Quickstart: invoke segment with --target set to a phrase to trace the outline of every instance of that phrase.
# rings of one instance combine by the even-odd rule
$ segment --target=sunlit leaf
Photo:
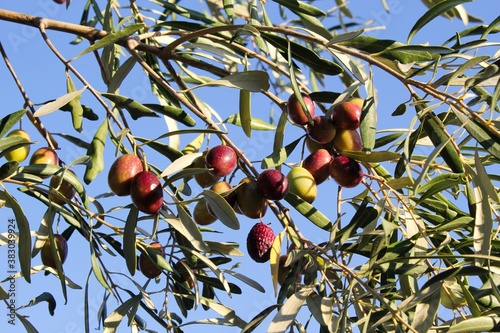
[[[111,33],[102,38],[86,49],[79,54],[73,59],[75,59],[83,55],[88,53],[99,49],[111,44],[113,44],[122,39],[126,38],[130,36],[144,27],[144,23],[137,23],[128,26],[121,30],[115,33]]]
[[[121,108],[125,108],[131,115],[132,119],[136,120],[142,117],[158,117],[158,115],[142,104],[128,97],[115,94],[107,93],[102,93],[101,95],[107,98],[117,105],[117,106]]]
[[[107,135],[107,119],[105,119],[95,134],[87,151],[87,155],[92,158],[92,164],[86,166],[84,178],[84,183],[89,184],[94,180],[100,172],[104,170],[104,148]]]
[[[294,150],[298,144],[302,139],[303,138],[299,138],[282,148],[276,151],[275,151],[270,155],[266,157],[262,160],[261,168],[264,169],[272,168],[280,165],[285,162],[288,157]]]
[[[77,91],[71,92],[64,95],[51,102],[44,104],[42,107],[38,108],[34,114],[35,117],[40,117],[51,113],[58,110],[62,107],[64,106],[74,99],[81,95],[81,93],[87,88],[86,86],[81,89]]]
[[[451,9],[463,3],[470,2],[473,0],[448,0],[439,2],[434,6],[427,11],[424,15],[420,17],[411,29],[408,38],[408,43],[418,31],[435,18],[441,15]]]
[[[447,332],[450,333],[456,333],[479,332],[494,332],[500,330],[500,318],[491,316],[480,316],[482,317],[470,318],[466,319],[455,324],[452,324],[450,328]]]
[[[331,227],[331,221],[320,211],[314,206],[304,200],[300,197],[294,193],[290,192],[289,191],[285,198],[285,200],[291,205],[300,213],[315,225],[322,229],[329,230]]]
[[[295,12],[303,13],[308,15],[321,17],[319,16],[326,16],[326,13],[322,10],[307,3],[299,0],[272,0],[275,2],[286,7]]]
[[[276,129],[276,126],[273,125],[262,120],[261,119],[252,117],[250,120],[250,125],[252,130],[262,130],[271,131]],[[225,121],[224,119],[224,123],[232,124],[238,126],[242,126],[242,122],[241,118],[239,114],[234,114],[229,116]]]
[[[303,287],[294,293],[280,309],[278,313],[273,319],[270,325],[267,330],[268,333],[285,333],[294,320],[298,313],[298,312],[308,297],[313,291],[313,287]]]
[[[268,90],[270,86],[269,81],[269,76],[266,72],[258,70],[254,70],[252,71],[238,72],[217,80],[216,80],[203,84],[188,89],[188,91],[193,89],[202,87],[207,86],[222,86],[231,88],[235,88],[245,90],[252,92],[259,92],[263,90]]]
[[[17,111],[7,115],[0,119],[0,138],[2,138],[15,124],[19,122],[27,111],[26,109],[22,109],[22,110]]]
[[[31,283],[31,235],[29,223],[23,210],[21,206],[15,198],[10,195],[7,191],[3,192],[8,205],[10,206],[14,213],[15,219],[16,225],[17,223],[19,241],[18,242],[18,256],[22,273],[27,283]]]
[[[250,333],[254,331],[267,317],[267,316],[275,310],[279,305],[271,305],[263,310],[259,313],[245,326],[241,332],[242,333]]]

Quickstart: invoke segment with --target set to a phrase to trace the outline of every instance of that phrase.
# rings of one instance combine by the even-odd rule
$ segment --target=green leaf
[[[361,29],[353,31],[352,31],[340,34],[335,36],[335,37],[328,41],[328,43],[326,45],[328,46],[345,41],[347,41],[353,39],[362,34],[363,34],[364,30],[365,29]]]
[[[252,92],[260,92],[263,90],[268,90],[270,86],[269,81],[269,76],[266,71],[256,70],[251,71],[238,72],[222,78],[190,88],[184,91],[184,92],[192,90],[198,88],[206,86],[222,86],[231,88],[235,88],[245,90]]]
[[[463,164],[460,153],[450,140],[453,140],[447,132],[443,123],[432,111],[430,111],[421,116],[422,125],[425,132],[432,142],[435,147],[437,148],[444,145],[439,153],[448,166],[456,173],[461,173],[464,171]],[[416,112],[420,115],[426,107],[426,105],[418,105],[416,107]]]
[[[427,11],[424,15],[420,17],[411,29],[407,39],[409,43],[415,34],[428,23],[437,17],[443,14],[449,10],[461,4],[468,2],[472,2],[472,0],[448,0],[439,2],[434,6]]]
[[[21,120],[24,115],[27,111],[26,109],[22,109],[22,110],[17,111],[7,115],[3,117],[0,121],[0,138],[7,134],[7,133],[17,122]]]
[[[96,256],[95,250],[91,246],[91,265],[93,273],[97,280],[101,285],[103,287],[107,290],[107,292],[113,295],[114,295],[112,288],[111,288],[103,274]]]
[[[184,207],[179,204],[178,207],[179,219],[175,218],[165,218],[165,221],[168,223],[181,234],[185,237],[194,248],[200,251],[209,251],[209,249],[203,241],[202,235],[196,224],[192,218],[187,212]]]
[[[81,89],[80,90],[68,93],[60,97],[53,101],[49,102],[45,104],[37,110],[36,111],[33,115],[36,117],[40,117],[51,113],[60,109],[70,102],[71,101],[81,95],[84,90],[86,90],[86,86]]]
[[[89,143],[82,140],[77,137],[64,133],[52,133],[53,136],[58,136],[63,138],[70,142],[79,147],[87,150],[90,146],[90,144]]]
[[[15,149],[16,149],[30,145],[31,144],[33,144],[24,138],[18,135],[15,135],[6,137],[0,139],[0,157],[2,157],[9,152]]]
[[[158,115],[142,104],[128,97],[115,94],[107,93],[101,93],[101,95],[107,98],[113,102],[118,107],[126,109],[131,115],[132,119],[136,120],[142,117],[158,117]]]
[[[104,327],[109,328],[114,328],[114,330],[105,330],[105,332],[114,332],[119,325],[123,319],[125,315],[130,315],[130,310],[138,306],[142,299],[142,295],[140,294],[131,298],[124,302],[119,306],[105,319],[104,323]]]
[[[89,53],[104,47],[111,44],[115,43],[122,39],[129,37],[144,27],[144,23],[133,24],[128,26],[121,30],[115,33],[111,33],[102,38],[73,58],[74,59],[78,58],[85,54]]]
[[[0,167],[0,181],[4,180],[4,179],[8,178],[17,172],[19,163],[16,161],[9,161],[11,162],[7,162],[1,166]]]
[[[173,106],[169,105],[151,104],[142,104],[147,108],[151,109],[163,115],[173,119],[187,126],[192,127],[196,125],[195,120],[184,111],[180,108]]]
[[[26,319],[27,317],[28,316],[23,316],[15,312],[15,314],[16,316],[23,325],[27,333],[39,333],[33,325]]]
[[[300,213],[309,220],[315,225],[325,230],[330,230],[331,226],[331,221],[320,211],[315,207],[301,198],[297,195],[289,191],[284,199],[291,205]]]
[[[403,103],[399,104],[395,111],[390,115],[392,116],[398,116],[403,115],[406,111],[407,108],[406,103]]]
[[[31,233],[29,223],[23,210],[17,200],[13,197],[5,190],[3,193],[6,201],[13,211],[15,217],[18,230],[18,238],[19,236],[18,245],[18,255],[22,274],[25,279],[28,283],[31,283]]]
[[[235,230],[239,230],[240,226],[238,219],[233,209],[226,200],[220,195],[213,191],[209,190],[204,190],[203,195],[207,203],[215,214],[218,219],[225,225],[231,229]]]
[[[268,333],[285,333],[289,327],[295,319],[299,311],[304,303],[308,297],[314,290],[312,286],[306,286],[308,287],[303,287],[294,293],[280,309],[278,313],[276,314],[267,330]]]
[[[134,66],[137,62],[137,60],[132,56],[130,56],[118,69],[114,74],[109,81],[108,86],[107,92],[109,93],[113,93],[117,92],[123,81],[130,72]]]
[[[421,202],[427,198],[435,194],[458,185],[465,184],[466,179],[464,174],[448,173],[446,174],[438,175],[433,178],[426,184],[416,189],[416,193],[423,193],[423,195],[419,198],[419,202]]]
[[[280,165],[285,162],[285,161],[288,157],[293,151],[297,145],[302,139],[303,138],[299,138],[294,141],[286,146],[279,149],[279,150],[275,151],[270,155],[264,158],[261,164],[261,168],[264,169],[272,168]]]
[[[316,72],[328,75],[337,75],[343,72],[342,68],[334,62],[321,57],[314,51],[310,48],[295,42],[290,41],[290,46],[293,59],[302,62]],[[261,33],[261,36],[268,42],[278,49],[281,50],[283,55],[289,60],[287,54],[289,41],[282,37],[268,33]]]
[[[123,252],[128,270],[133,277],[137,267],[136,241],[136,228],[138,217],[139,210],[133,205],[132,204],[125,223],[123,234]]]
[[[104,148],[107,135],[107,119],[105,119],[95,134],[88,150],[87,151],[87,155],[91,157],[92,161],[92,165],[87,165],[84,176],[84,181],[87,185],[91,183],[104,168]]]
[[[364,152],[371,152],[375,145],[375,140],[377,124],[377,113],[375,99],[375,88],[370,74],[370,78],[365,86],[367,91],[368,97],[364,102],[362,110],[360,126],[359,129],[362,140]]]
[[[254,331],[265,319],[270,314],[277,308],[280,306],[276,304],[275,304],[266,308],[259,313],[242,329],[241,333],[250,333]]]
[[[56,302],[54,298],[51,294],[47,292],[43,292],[43,293],[33,299],[26,305],[21,306],[20,308],[24,308],[33,306],[38,304],[41,302],[48,302],[48,307],[49,313],[52,317],[54,315],[54,311],[56,307]]]
[[[165,169],[163,171],[160,176],[162,178],[183,170],[192,164],[194,160],[203,155],[201,154],[203,153],[189,153],[191,154],[184,155],[180,157],[174,161]]]
[[[251,106],[251,96],[250,91],[246,90],[240,90],[239,103],[239,117],[241,126],[245,134],[249,138],[251,138],[252,123]]]
[[[272,0],[275,2],[295,12],[302,13],[316,17],[321,17],[326,16],[326,13],[322,10],[318,8],[308,4],[302,1],[296,0]]]
[[[83,123],[83,115],[84,111],[80,101],[81,96],[79,94],[69,101],[66,105],[69,109],[71,113],[73,125],[74,129],[79,132],[82,132],[83,128],[82,129]],[[66,73],[67,80],[66,81],[67,93],[73,93],[77,91],[75,86],[69,74],[70,73]]]
[[[469,318],[452,325],[446,333],[455,333],[478,332],[496,332],[500,330],[500,318],[491,316],[481,316],[483,317]]]
[[[258,291],[262,293],[265,293],[265,289],[256,281],[244,275],[237,273],[233,271],[225,270],[223,270],[224,274],[228,274],[236,278],[250,286]]]
[[[365,36],[361,35],[352,39],[337,43],[339,45],[364,51],[375,56],[387,59],[393,61],[397,61],[403,64],[408,64],[414,62],[418,62],[429,61],[436,58],[439,54],[434,52],[429,52],[432,50],[436,50],[435,47],[426,48],[423,46],[412,46],[392,40],[380,39],[370,36]],[[415,47],[419,49],[419,51],[415,51]],[[445,49],[438,49],[443,51]]]
[[[155,150],[161,154],[167,157],[172,162],[183,156],[182,152],[166,144],[157,141],[139,137],[135,137],[136,140],[144,143],[151,148]]]
[[[234,16],[234,0],[223,0],[223,7],[229,20],[232,21]]]
[[[355,159],[362,162],[366,162],[373,163],[389,161],[398,159],[402,156],[397,153],[389,151],[373,152],[369,153],[357,151],[350,151],[344,150],[346,151],[342,151],[342,155]]]
[[[252,117],[249,122],[252,130],[259,130],[272,131],[276,130],[276,126],[272,125],[273,124],[268,123],[261,119]],[[225,123],[232,124],[238,126],[242,126],[242,122],[239,114],[233,114],[223,121]]]
[[[492,155],[498,159],[500,159],[500,143],[494,134],[487,126],[483,126],[479,121],[474,118],[468,118],[457,110],[451,108],[458,119],[464,126],[468,133],[485,149]]]

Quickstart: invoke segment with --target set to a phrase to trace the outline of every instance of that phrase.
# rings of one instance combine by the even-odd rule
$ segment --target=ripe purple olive
[[[141,211],[148,214],[157,214],[163,203],[163,191],[160,182],[155,174],[149,171],[142,171],[133,178],[131,183],[130,194],[133,204]]]
[[[337,128],[347,130],[355,130],[360,126],[360,122],[362,110],[358,103],[347,101],[348,102],[343,102],[335,106],[332,114],[333,120]]]
[[[205,160],[206,168],[213,169],[209,172],[213,175],[217,177],[223,177],[230,174],[235,168],[237,163],[237,156],[233,148],[223,145],[212,147],[207,154]]]
[[[263,171],[258,177],[257,180],[257,187],[264,197],[270,200],[280,200],[284,198],[288,192],[289,185],[287,177],[279,171],[272,169]]]
[[[289,98],[287,104],[287,108],[290,119],[296,124],[303,125],[308,124],[309,120],[305,112],[295,94],[292,94]],[[314,117],[315,107],[314,103],[310,97],[306,93],[301,93],[303,101],[307,107],[309,113],[312,119]]]
[[[318,116],[313,118],[313,123],[307,126],[307,131],[308,137],[320,144],[326,144],[333,140],[336,134],[336,129],[334,124],[332,120],[325,116]]]
[[[309,155],[303,162],[302,167],[309,171],[314,178],[317,185],[318,185],[325,181],[330,175],[330,165],[333,159],[330,153],[325,149],[319,149]]]
[[[356,186],[360,184],[364,177],[364,173],[359,163],[355,160],[345,156],[339,155],[334,158],[330,165],[330,174],[333,179],[342,187],[351,188]]]

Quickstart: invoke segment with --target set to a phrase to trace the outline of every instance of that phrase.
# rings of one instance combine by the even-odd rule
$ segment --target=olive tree
[[[494,41],[500,18],[485,23],[465,10],[466,0],[422,1],[426,6],[403,41],[377,38],[372,22],[359,23],[347,2],[282,0],[264,1],[105,1],[87,0],[60,5],[81,10],[81,22],[69,22],[0,9],[1,24],[31,27],[54,56],[44,60],[60,64],[66,93],[34,102],[19,67],[39,66],[36,62],[18,64],[1,43],[2,60],[11,76],[1,80],[19,88],[19,110],[4,110],[0,126],[0,184],[1,214],[16,217],[2,224],[0,243],[7,251],[9,260],[19,264],[19,271],[3,277],[0,295],[11,316],[32,333],[42,324],[30,321],[26,308],[34,306],[53,315],[57,297],[67,298],[68,288],[78,290],[85,305],[85,317],[80,324],[87,332],[98,326],[108,333],[129,325],[133,330],[190,331],[191,324],[222,325],[236,332],[352,332],[465,332],[498,330],[500,302],[498,256],[500,130],[498,100],[500,94],[498,41]],[[436,45],[412,43],[424,27],[438,28],[444,17],[463,21],[467,26]],[[250,318],[232,305],[248,301],[245,296],[251,288],[275,300]],[[326,180],[321,183],[306,166],[308,157],[320,148],[327,153]],[[66,246],[91,268],[85,277],[65,268]],[[8,285],[14,278],[24,290],[33,291],[30,303],[12,305]],[[105,291],[98,320],[88,315],[88,297],[98,289]],[[49,292],[33,277],[45,274],[60,282],[59,295]],[[147,81],[147,96],[143,100],[125,92],[124,86]],[[379,90],[396,90],[394,111],[377,101]],[[349,130],[335,113],[349,102],[347,115],[361,121]],[[73,53],[61,52],[60,35],[72,37]],[[228,147],[236,158],[219,161],[226,153],[216,153],[213,147]],[[277,189],[275,175],[287,175],[285,189]],[[230,183],[220,191],[210,185],[219,179]],[[255,182],[265,170],[278,170],[263,181]],[[207,310],[205,318],[189,319],[201,308]],[[108,180],[126,189],[122,194],[107,185]],[[377,77],[389,77],[392,86],[378,84]],[[44,147],[43,152],[26,160],[29,151]],[[302,110],[306,121],[297,121],[293,114]],[[250,266],[254,274],[241,274],[241,266]],[[131,156],[131,161],[112,164],[123,156]],[[55,118],[66,130],[55,130]],[[77,250],[72,244],[77,242],[86,244]],[[123,183],[130,171],[132,183]],[[230,169],[217,175],[219,166]],[[55,150],[60,160],[48,156]],[[262,143],[262,132],[271,140]],[[390,13],[390,4],[380,4]],[[33,77],[42,86],[45,79]]]

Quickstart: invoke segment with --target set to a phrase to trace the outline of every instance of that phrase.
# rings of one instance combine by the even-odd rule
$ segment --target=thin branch
[[[12,76],[17,86],[25,101],[25,106],[29,108],[26,112],[27,117],[39,132],[45,139],[50,147],[54,149],[58,149],[58,145],[57,141],[53,138],[52,134],[47,130],[39,118],[33,116],[35,112],[34,106],[30,99],[21,82],[17,76],[15,71],[5,51],[0,40],[0,52],[8,69]]]

